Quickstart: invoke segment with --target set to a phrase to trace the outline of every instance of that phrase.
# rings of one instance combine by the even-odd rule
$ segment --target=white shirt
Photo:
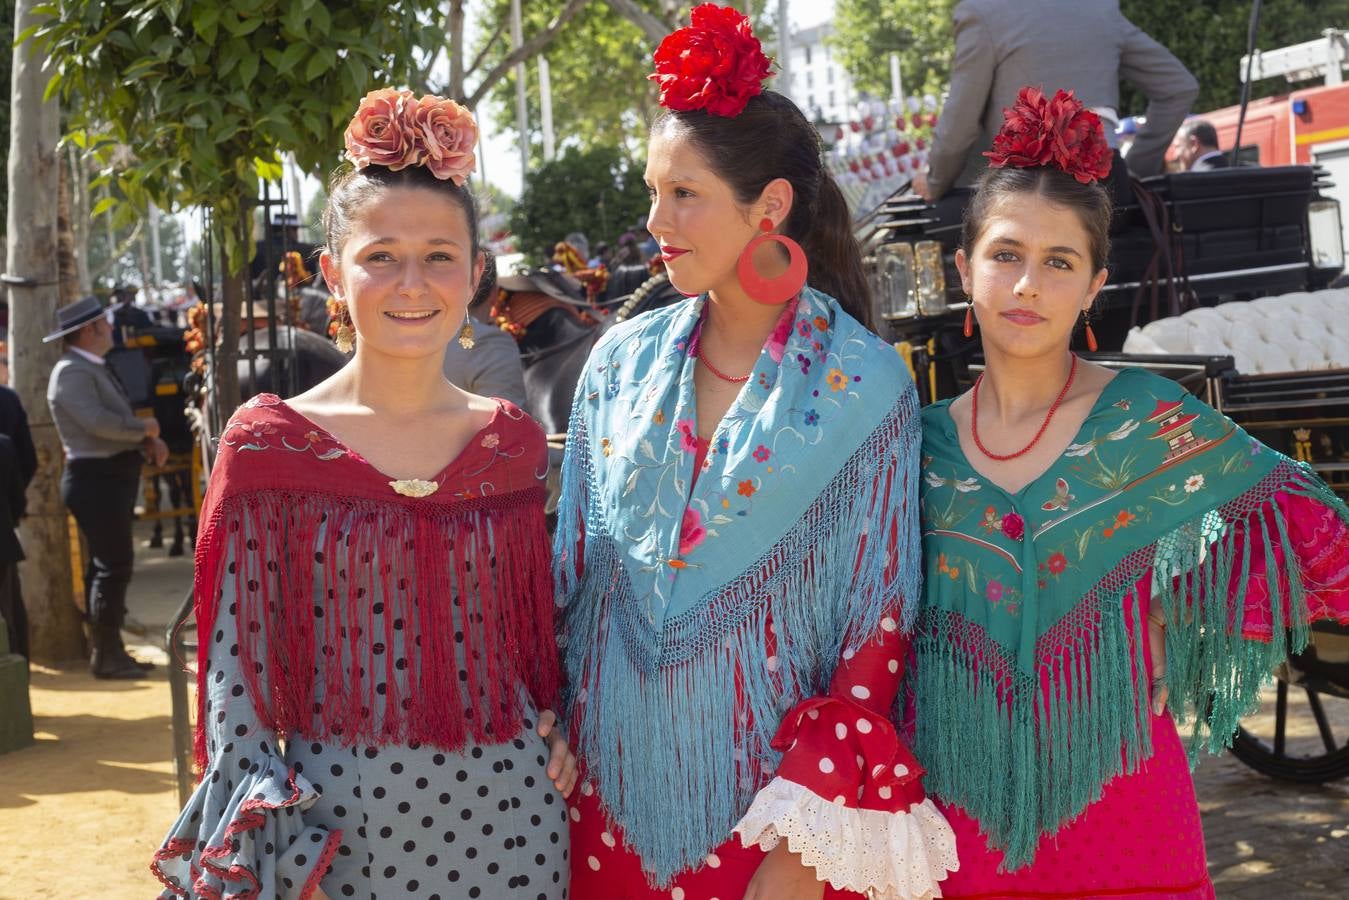
[[[87,360],[95,364],[102,366],[106,366],[106,359],[103,357],[76,346],[71,345],[68,349]]]

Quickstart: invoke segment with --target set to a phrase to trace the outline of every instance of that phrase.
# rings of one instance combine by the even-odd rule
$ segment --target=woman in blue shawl
[[[919,441],[916,392],[899,356],[868,329],[868,293],[843,196],[821,164],[819,135],[789,99],[761,89],[769,65],[740,13],[706,4],[694,10],[692,26],[668,37],[655,56],[665,112],[652,129],[646,177],[652,201],[649,223],[674,284],[692,299],[616,327],[595,348],[578,387],[571,421],[555,552],[565,618],[563,638],[573,736],[587,776],[571,807],[573,897],[781,897],[932,897],[955,864],[951,831],[922,792],[921,770],[890,722],[918,594],[917,471]]]

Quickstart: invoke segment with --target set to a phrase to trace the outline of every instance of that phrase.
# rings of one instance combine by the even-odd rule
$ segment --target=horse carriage
[[[1101,352],[1084,354],[1110,367],[1138,366],[1173,378],[1270,446],[1310,465],[1342,496],[1349,498],[1349,288],[1331,288],[1345,269],[1339,206],[1327,193],[1331,186],[1326,171],[1308,165],[1185,173],[1148,178],[1116,192],[1109,281],[1093,309],[1092,322]],[[966,391],[982,368],[978,342],[962,337],[964,299],[954,262],[967,190],[932,205],[912,196],[893,195],[861,219],[858,226],[883,332],[906,358],[925,403]],[[1274,715],[1244,721],[1231,752],[1257,771],[1286,780],[1315,784],[1349,775],[1349,629],[1330,622],[1314,625],[1312,643],[1276,672]]]

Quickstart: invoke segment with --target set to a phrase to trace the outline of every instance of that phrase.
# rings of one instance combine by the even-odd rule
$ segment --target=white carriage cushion
[[[1123,345],[1124,352],[1153,354],[1160,353],[1234,356],[1238,371],[1249,374],[1315,370],[1329,368],[1349,368],[1349,288],[1294,293],[1197,309],[1179,316],[1161,319],[1130,331]]]

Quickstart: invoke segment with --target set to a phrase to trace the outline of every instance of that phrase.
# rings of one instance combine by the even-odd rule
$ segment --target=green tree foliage
[[[893,51],[899,54],[904,90],[908,95],[942,91],[948,81],[953,47],[952,11],[957,0],[838,0],[835,11],[834,30],[829,40],[858,89],[878,97],[890,97],[890,55]]]
[[[1195,111],[1209,111],[1240,103],[1240,59],[1246,53],[1248,24],[1252,3],[1248,0],[1122,0],[1121,9],[1125,16],[1170,49],[1188,67],[1200,83],[1200,94],[1194,106]],[[1325,27],[1349,25],[1345,0],[1264,0],[1261,7],[1257,47],[1266,50],[1317,39]],[[1252,98],[1286,94],[1295,87],[1281,77],[1253,83]],[[1126,85],[1121,106],[1132,112],[1141,112],[1147,103]]]
[[[658,43],[629,16],[617,13],[612,4],[593,0],[560,32],[544,53],[549,63],[553,113],[557,143],[583,146],[619,145],[635,156],[643,151],[647,129],[658,110],[658,91],[646,77],[652,72],[652,56]],[[541,114],[537,60],[527,65],[526,88],[532,159],[542,161]],[[496,84],[490,95],[497,121],[506,129],[515,126],[515,71]],[[687,8],[664,0],[634,0],[630,5],[662,22],[669,31],[687,22]],[[730,3],[751,15],[756,32],[771,55],[775,31],[768,13],[776,6],[767,0]],[[537,0],[523,5],[522,26],[526,35],[542,29],[563,7],[563,0]],[[477,53],[486,50],[487,60],[501,59],[509,50],[508,41],[500,38],[487,47],[492,28],[481,28]],[[510,0],[488,0],[485,22],[509,22]],[[617,4],[620,13],[626,4]]]
[[[167,210],[181,204],[211,205],[221,222],[235,222],[257,192],[259,178],[280,178],[279,150],[293,152],[301,166],[317,173],[337,163],[342,131],[360,97],[372,87],[408,83],[415,49],[428,41],[419,15],[435,5],[431,0],[406,0],[395,5],[371,0],[121,0],[55,0],[38,10],[52,17],[35,33],[56,60],[57,72],[50,89],[61,91],[72,111],[70,140],[95,152],[104,170],[96,181],[115,181],[118,192],[138,211],[151,199]],[[222,233],[230,261],[239,266],[247,249],[232,227]],[[106,200],[93,208],[96,215],[117,204]],[[118,165],[120,147],[129,150],[130,160]]]
[[[142,269],[142,265],[153,266],[148,235],[151,221],[146,217],[131,227],[116,229],[94,228],[90,234],[88,251],[90,274],[94,289],[102,293],[121,283],[145,285],[148,273]],[[198,260],[190,257],[182,224],[175,215],[161,214],[159,218],[159,235],[161,270],[167,283],[183,283],[199,271]]]
[[[838,0],[832,42],[859,89],[881,96],[889,96],[889,53],[899,51],[906,94],[941,90],[947,85],[953,47],[951,15],[957,0]],[[1234,104],[1240,99],[1239,61],[1245,52],[1251,0],[1120,0],[1124,15],[1176,54],[1197,77],[1202,89],[1194,109],[1206,111]],[[1315,39],[1326,26],[1343,24],[1344,0],[1264,0],[1256,45],[1265,50]],[[1252,97],[1286,94],[1291,88],[1283,79],[1269,79],[1253,84]],[[1147,101],[1125,84],[1120,110],[1127,114],[1142,113]]]
[[[511,228],[518,239],[518,249],[537,263],[551,256],[551,246],[570,232],[579,231],[589,237],[592,247],[599,241],[614,243],[618,234],[632,227],[638,217],[646,213],[649,203],[643,179],[643,165],[628,160],[618,148],[601,146],[586,150],[570,146],[556,159],[531,172],[526,180],[521,198],[510,213]]]

